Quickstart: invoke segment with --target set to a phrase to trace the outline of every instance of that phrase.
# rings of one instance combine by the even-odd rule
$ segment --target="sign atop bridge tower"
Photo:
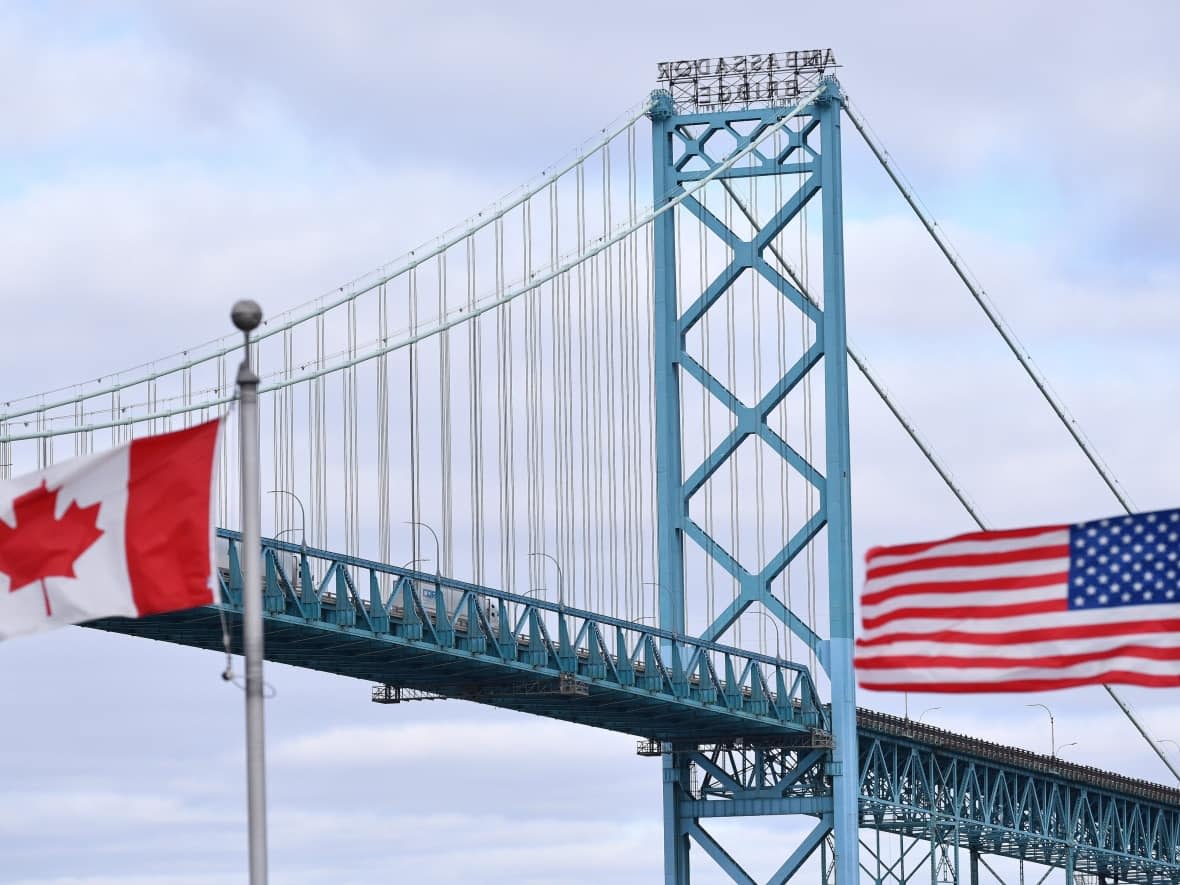
[[[833,51],[829,48],[761,54],[715,57],[665,62],[658,64],[658,80],[670,94],[678,109],[707,112],[758,107],[794,105],[800,97],[816,87],[823,77],[838,67]]]

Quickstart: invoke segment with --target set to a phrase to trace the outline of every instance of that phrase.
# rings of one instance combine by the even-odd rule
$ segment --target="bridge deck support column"
[[[689,778],[689,765],[684,755],[666,751],[662,757],[663,792],[664,876],[665,885],[689,885],[690,879],[689,853],[690,838],[682,823],[680,811],[682,801],[688,796]]]

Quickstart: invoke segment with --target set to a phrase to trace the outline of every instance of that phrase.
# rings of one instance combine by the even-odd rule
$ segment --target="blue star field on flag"
[[[1173,603],[1180,602],[1180,509],[1115,517],[1070,526],[1069,608],[1088,609]]]

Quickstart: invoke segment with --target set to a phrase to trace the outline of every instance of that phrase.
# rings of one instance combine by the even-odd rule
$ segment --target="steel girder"
[[[1079,872],[1127,883],[1180,883],[1180,792],[1150,785],[1132,795],[1099,786],[1102,777],[1080,778],[1076,767],[1042,757],[1035,770],[1012,763],[1032,755],[982,743],[974,754],[951,750],[862,724],[860,735],[861,826],[916,837],[934,846],[960,846],[974,852],[1025,860],[1066,870],[1068,882]]]
[[[1180,884],[1180,791],[913,724],[863,709],[860,718],[859,822],[863,833],[858,858],[861,881],[899,885],[922,882],[979,883],[979,866],[987,855],[1063,870],[1068,883],[1086,881],[1172,885]],[[677,792],[676,830],[686,849],[690,838],[739,884],[754,881],[708,832],[707,819],[799,813],[817,818],[816,826],[768,882],[777,885],[788,881],[817,846],[821,849],[822,882],[831,882],[833,852],[828,833],[833,799],[825,749],[796,737],[786,741],[754,740],[699,746],[667,745],[664,754],[665,781]],[[886,858],[881,836],[897,836],[897,850]]]

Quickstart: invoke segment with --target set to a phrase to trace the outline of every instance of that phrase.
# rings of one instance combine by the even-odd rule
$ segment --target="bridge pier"
[[[689,851],[691,838],[681,822],[681,805],[691,789],[689,764],[682,755],[672,751],[670,744],[665,744],[662,759],[663,791],[664,877],[665,885],[688,885],[690,877]]]

